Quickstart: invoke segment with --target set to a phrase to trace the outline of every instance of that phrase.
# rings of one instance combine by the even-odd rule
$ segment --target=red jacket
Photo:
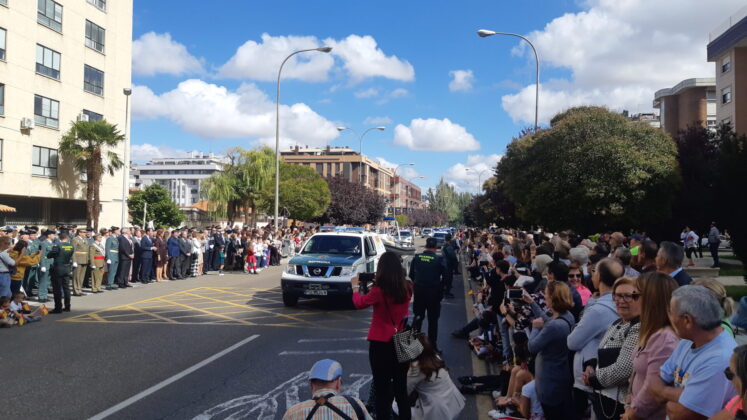
[[[388,342],[391,340],[396,331],[400,330],[402,326],[402,320],[409,315],[409,303],[412,292],[411,288],[408,293],[408,299],[405,303],[395,304],[391,297],[385,297],[381,289],[374,285],[370,290],[368,294],[362,295],[357,292],[353,292],[353,303],[357,309],[362,309],[373,305],[373,315],[367,339],[371,341]]]

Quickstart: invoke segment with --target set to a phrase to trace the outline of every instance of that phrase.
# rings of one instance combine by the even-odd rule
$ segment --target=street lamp
[[[484,169],[478,172],[470,168],[465,168],[465,171],[468,172],[477,172],[478,174],[478,186],[480,191],[482,191],[482,188],[481,177],[484,172],[490,170],[488,169]]]
[[[129,172],[128,167],[129,160],[127,156],[127,146],[130,140],[129,137],[129,98],[132,92],[132,88],[123,88],[123,93],[126,98],[125,132],[125,138],[123,158],[123,184],[122,197],[121,222],[120,226],[123,227],[125,226],[127,210],[127,197]]]
[[[487,37],[495,35],[504,35],[517,37],[522,39],[528,43],[532,49],[535,57],[536,67],[536,81],[535,104],[535,117],[534,132],[536,133],[538,130],[538,110],[539,90],[540,70],[540,66],[536,49],[530,40],[523,36],[518,34],[513,33],[499,32],[488,30],[482,29],[477,31],[477,34],[481,37]]]
[[[397,204],[401,204],[401,199],[400,195],[401,191],[401,183],[398,178],[397,181]],[[398,169],[402,166],[415,166],[415,163],[407,163],[405,164],[400,164],[395,167],[393,171],[393,178],[397,178],[396,174]],[[398,207],[394,207],[394,214],[396,217],[396,208]]]
[[[359,183],[363,185],[363,151],[362,146],[364,137],[369,131],[374,130],[384,131],[387,128],[383,126],[376,127],[372,127],[365,130],[359,137],[359,148],[360,158]],[[351,131],[357,135],[357,132],[353,128],[341,126],[336,128],[340,132],[347,130]]]
[[[305,52],[314,51],[329,53],[333,48],[326,46],[317,48],[298,50],[288,55],[281,64],[278,71],[276,101],[276,132],[275,153],[276,157],[275,174],[275,186],[274,209],[274,223],[275,231],[278,232],[279,222],[279,171],[280,165],[279,136],[280,131],[279,114],[280,90],[280,83],[282,70],[285,63],[292,57],[297,54]]]

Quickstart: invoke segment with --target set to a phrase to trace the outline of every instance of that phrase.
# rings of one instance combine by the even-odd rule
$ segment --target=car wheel
[[[293,307],[297,306],[298,300],[299,299],[298,295],[293,294],[284,292],[282,295],[284,306],[289,307]]]

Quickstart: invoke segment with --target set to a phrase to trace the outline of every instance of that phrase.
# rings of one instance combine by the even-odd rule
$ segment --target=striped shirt
[[[337,395],[335,389],[321,389],[314,393],[312,399],[299,403],[288,409],[283,417],[283,420],[305,420],[316,404],[315,399],[327,394],[336,394],[328,399],[330,403],[354,420],[372,420],[372,417],[367,412],[363,403],[357,398],[353,398],[359,405],[365,416],[365,419],[358,419],[353,408],[345,397]],[[326,406],[320,406],[316,411],[312,418],[315,420],[340,420],[344,419]]]

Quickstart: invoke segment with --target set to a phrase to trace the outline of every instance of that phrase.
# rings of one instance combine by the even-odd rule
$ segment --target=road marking
[[[260,335],[256,334],[242,340],[231,346],[165,380],[141,392],[118,404],[102,412],[91,417],[89,420],[101,420],[133,404],[150,395],[175,382],[207,365],[216,360],[259,337]]]
[[[354,341],[364,341],[368,338],[364,337],[357,337],[355,338],[338,338],[316,339],[301,339],[296,342],[299,343],[310,343],[327,342],[331,342]]]
[[[285,351],[278,353],[279,356],[302,355],[307,355],[330,354],[368,354],[369,352],[368,350],[348,349],[342,349],[340,350],[329,350],[307,351]]]

